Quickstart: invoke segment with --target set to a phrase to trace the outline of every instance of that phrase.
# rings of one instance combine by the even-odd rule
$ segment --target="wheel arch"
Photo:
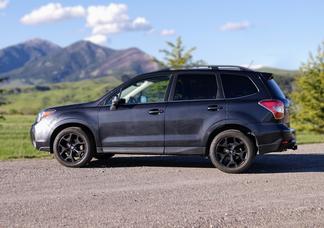
[[[50,153],[53,153],[53,144],[56,136],[63,130],[70,127],[78,127],[82,129],[89,137],[92,142],[94,143],[93,148],[94,150],[96,150],[96,146],[97,144],[95,136],[93,132],[90,127],[82,123],[75,122],[72,122],[68,123],[64,123],[56,127],[53,131],[50,137]]]
[[[206,143],[206,147],[205,156],[208,156],[211,143],[215,136],[220,133],[226,130],[230,130],[231,129],[240,131],[250,138],[252,141],[256,149],[256,152],[258,152],[258,144],[257,139],[255,135],[252,130],[245,126],[238,124],[226,124],[221,126],[220,126],[212,130],[210,134],[208,135]]]

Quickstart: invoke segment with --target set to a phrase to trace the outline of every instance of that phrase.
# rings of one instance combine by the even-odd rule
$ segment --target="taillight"
[[[275,119],[279,120],[284,118],[284,114],[285,110],[284,103],[282,101],[278,100],[264,100],[259,102],[258,103],[258,104],[270,111],[273,115]]]

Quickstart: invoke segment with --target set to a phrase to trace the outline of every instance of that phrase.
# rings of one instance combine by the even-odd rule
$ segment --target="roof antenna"
[[[254,62],[254,60],[251,60],[250,64],[248,66],[249,70]]]

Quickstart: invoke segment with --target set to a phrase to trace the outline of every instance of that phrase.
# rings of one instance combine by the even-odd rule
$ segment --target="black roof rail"
[[[221,70],[232,70],[249,71],[253,71],[252,69],[245,67],[234,65],[199,65],[195,66],[185,66],[178,68],[165,68],[160,70],[160,71],[167,70],[187,70],[204,69]]]
[[[243,71],[253,71],[253,70],[249,68],[236,65],[210,65],[209,67],[213,69],[220,70],[230,70],[234,69]]]

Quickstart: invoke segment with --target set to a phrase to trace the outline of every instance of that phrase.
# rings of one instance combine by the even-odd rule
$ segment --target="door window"
[[[212,99],[216,99],[217,89],[217,87],[216,78],[214,74],[180,74],[177,78],[176,86],[174,95],[173,100],[179,101],[182,100],[197,100]]]
[[[165,98],[166,91],[169,83],[169,77],[160,77],[156,78],[152,78],[139,81],[123,89],[120,95],[120,98],[125,99],[125,103],[128,104],[135,104],[152,103],[163,102]]]

